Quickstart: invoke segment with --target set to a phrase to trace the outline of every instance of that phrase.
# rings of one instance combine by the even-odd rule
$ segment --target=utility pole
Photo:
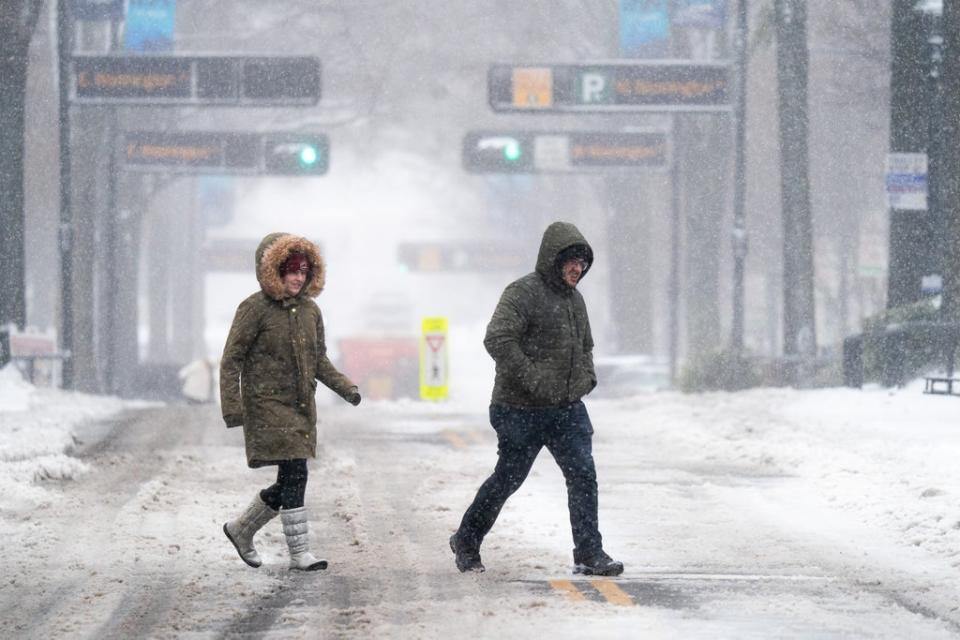
[[[813,248],[813,233],[809,191],[807,91],[808,57],[806,37],[806,0],[774,0],[777,42],[777,59],[781,162],[781,193],[784,245],[783,287],[784,291],[784,352],[786,356],[798,356],[804,361],[816,354]]]
[[[739,0],[735,36],[736,68],[737,79],[735,113],[735,151],[732,242],[734,263],[733,268],[733,304],[731,346],[734,355],[737,360],[742,356],[744,336],[744,290],[745,260],[748,249],[748,239],[745,218],[746,171],[745,148],[746,122],[746,97],[748,65],[747,55],[748,15],[747,0]]]

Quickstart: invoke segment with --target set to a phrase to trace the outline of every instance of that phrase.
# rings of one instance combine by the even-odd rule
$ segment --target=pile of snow
[[[29,407],[29,399],[34,390],[32,385],[24,381],[19,371],[12,365],[8,365],[0,369],[0,415],[6,413],[27,411]]]
[[[3,507],[7,509],[30,508],[48,501],[49,493],[40,483],[45,480],[68,480],[89,470],[88,465],[68,454],[78,442],[76,431],[79,426],[89,421],[103,420],[122,410],[126,404],[118,399],[36,387],[25,381],[19,371],[12,364],[0,369],[0,492],[4,497]]]
[[[673,392],[644,395],[617,401],[592,402],[594,421],[602,435],[620,442],[641,430],[645,447],[671,449],[671,456],[734,471],[740,469],[759,478],[781,478],[793,488],[780,488],[784,512],[778,516],[804,522],[823,535],[845,536],[839,527],[816,519],[807,508],[813,503],[877,533],[897,547],[922,550],[955,568],[960,567],[960,467],[955,463],[960,455],[960,398],[924,395],[922,379],[900,389],[871,388],[859,390],[841,388],[816,390],[759,389],[736,393],[714,393],[687,395]],[[738,486],[732,493],[745,497],[752,493]]]

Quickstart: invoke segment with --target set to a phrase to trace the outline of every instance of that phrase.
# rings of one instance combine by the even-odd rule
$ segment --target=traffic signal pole
[[[735,151],[732,242],[733,246],[733,307],[731,341],[731,349],[738,360],[743,351],[744,333],[744,292],[745,260],[748,249],[748,239],[745,218],[746,173],[745,146],[746,121],[747,55],[748,14],[747,0],[739,0],[735,36],[736,69],[735,135],[734,147]]]
[[[681,188],[680,183],[681,173],[678,143],[681,137],[681,123],[683,118],[682,114],[674,114],[672,121],[672,133],[673,145],[670,175],[671,191],[670,261],[670,270],[668,290],[669,317],[668,340],[669,378],[672,386],[676,384],[679,355],[679,301],[680,297],[681,209]]]
[[[59,91],[59,147],[60,169],[60,218],[59,235],[61,303],[60,350],[64,357],[62,364],[62,387],[68,389],[73,387],[73,365],[71,352],[73,347],[73,282],[72,273],[73,251],[73,225],[71,203],[71,182],[70,129],[71,117],[69,103],[69,67],[72,44],[72,22],[69,17],[68,0],[59,0],[57,7],[58,83]]]

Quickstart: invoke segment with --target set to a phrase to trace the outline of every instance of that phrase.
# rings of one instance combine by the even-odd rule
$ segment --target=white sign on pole
[[[928,176],[927,168],[928,164],[926,153],[887,153],[885,189],[888,207],[892,209],[907,210],[927,210]]]

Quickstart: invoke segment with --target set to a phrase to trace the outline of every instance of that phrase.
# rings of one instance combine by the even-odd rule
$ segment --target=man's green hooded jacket
[[[579,291],[563,283],[557,258],[564,250],[577,245],[582,246],[588,263],[582,274],[587,273],[593,261],[593,249],[575,226],[564,222],[555,222],[545,230],[540,248],[535,271],[511,283],[504,291],[487,328],[484,345],[496,363],[496,378],[491,403],[516,407],[542,407],[559,406],[575,402],[590,392],[597,385],[592,352],[594,344],[584,300]]]

